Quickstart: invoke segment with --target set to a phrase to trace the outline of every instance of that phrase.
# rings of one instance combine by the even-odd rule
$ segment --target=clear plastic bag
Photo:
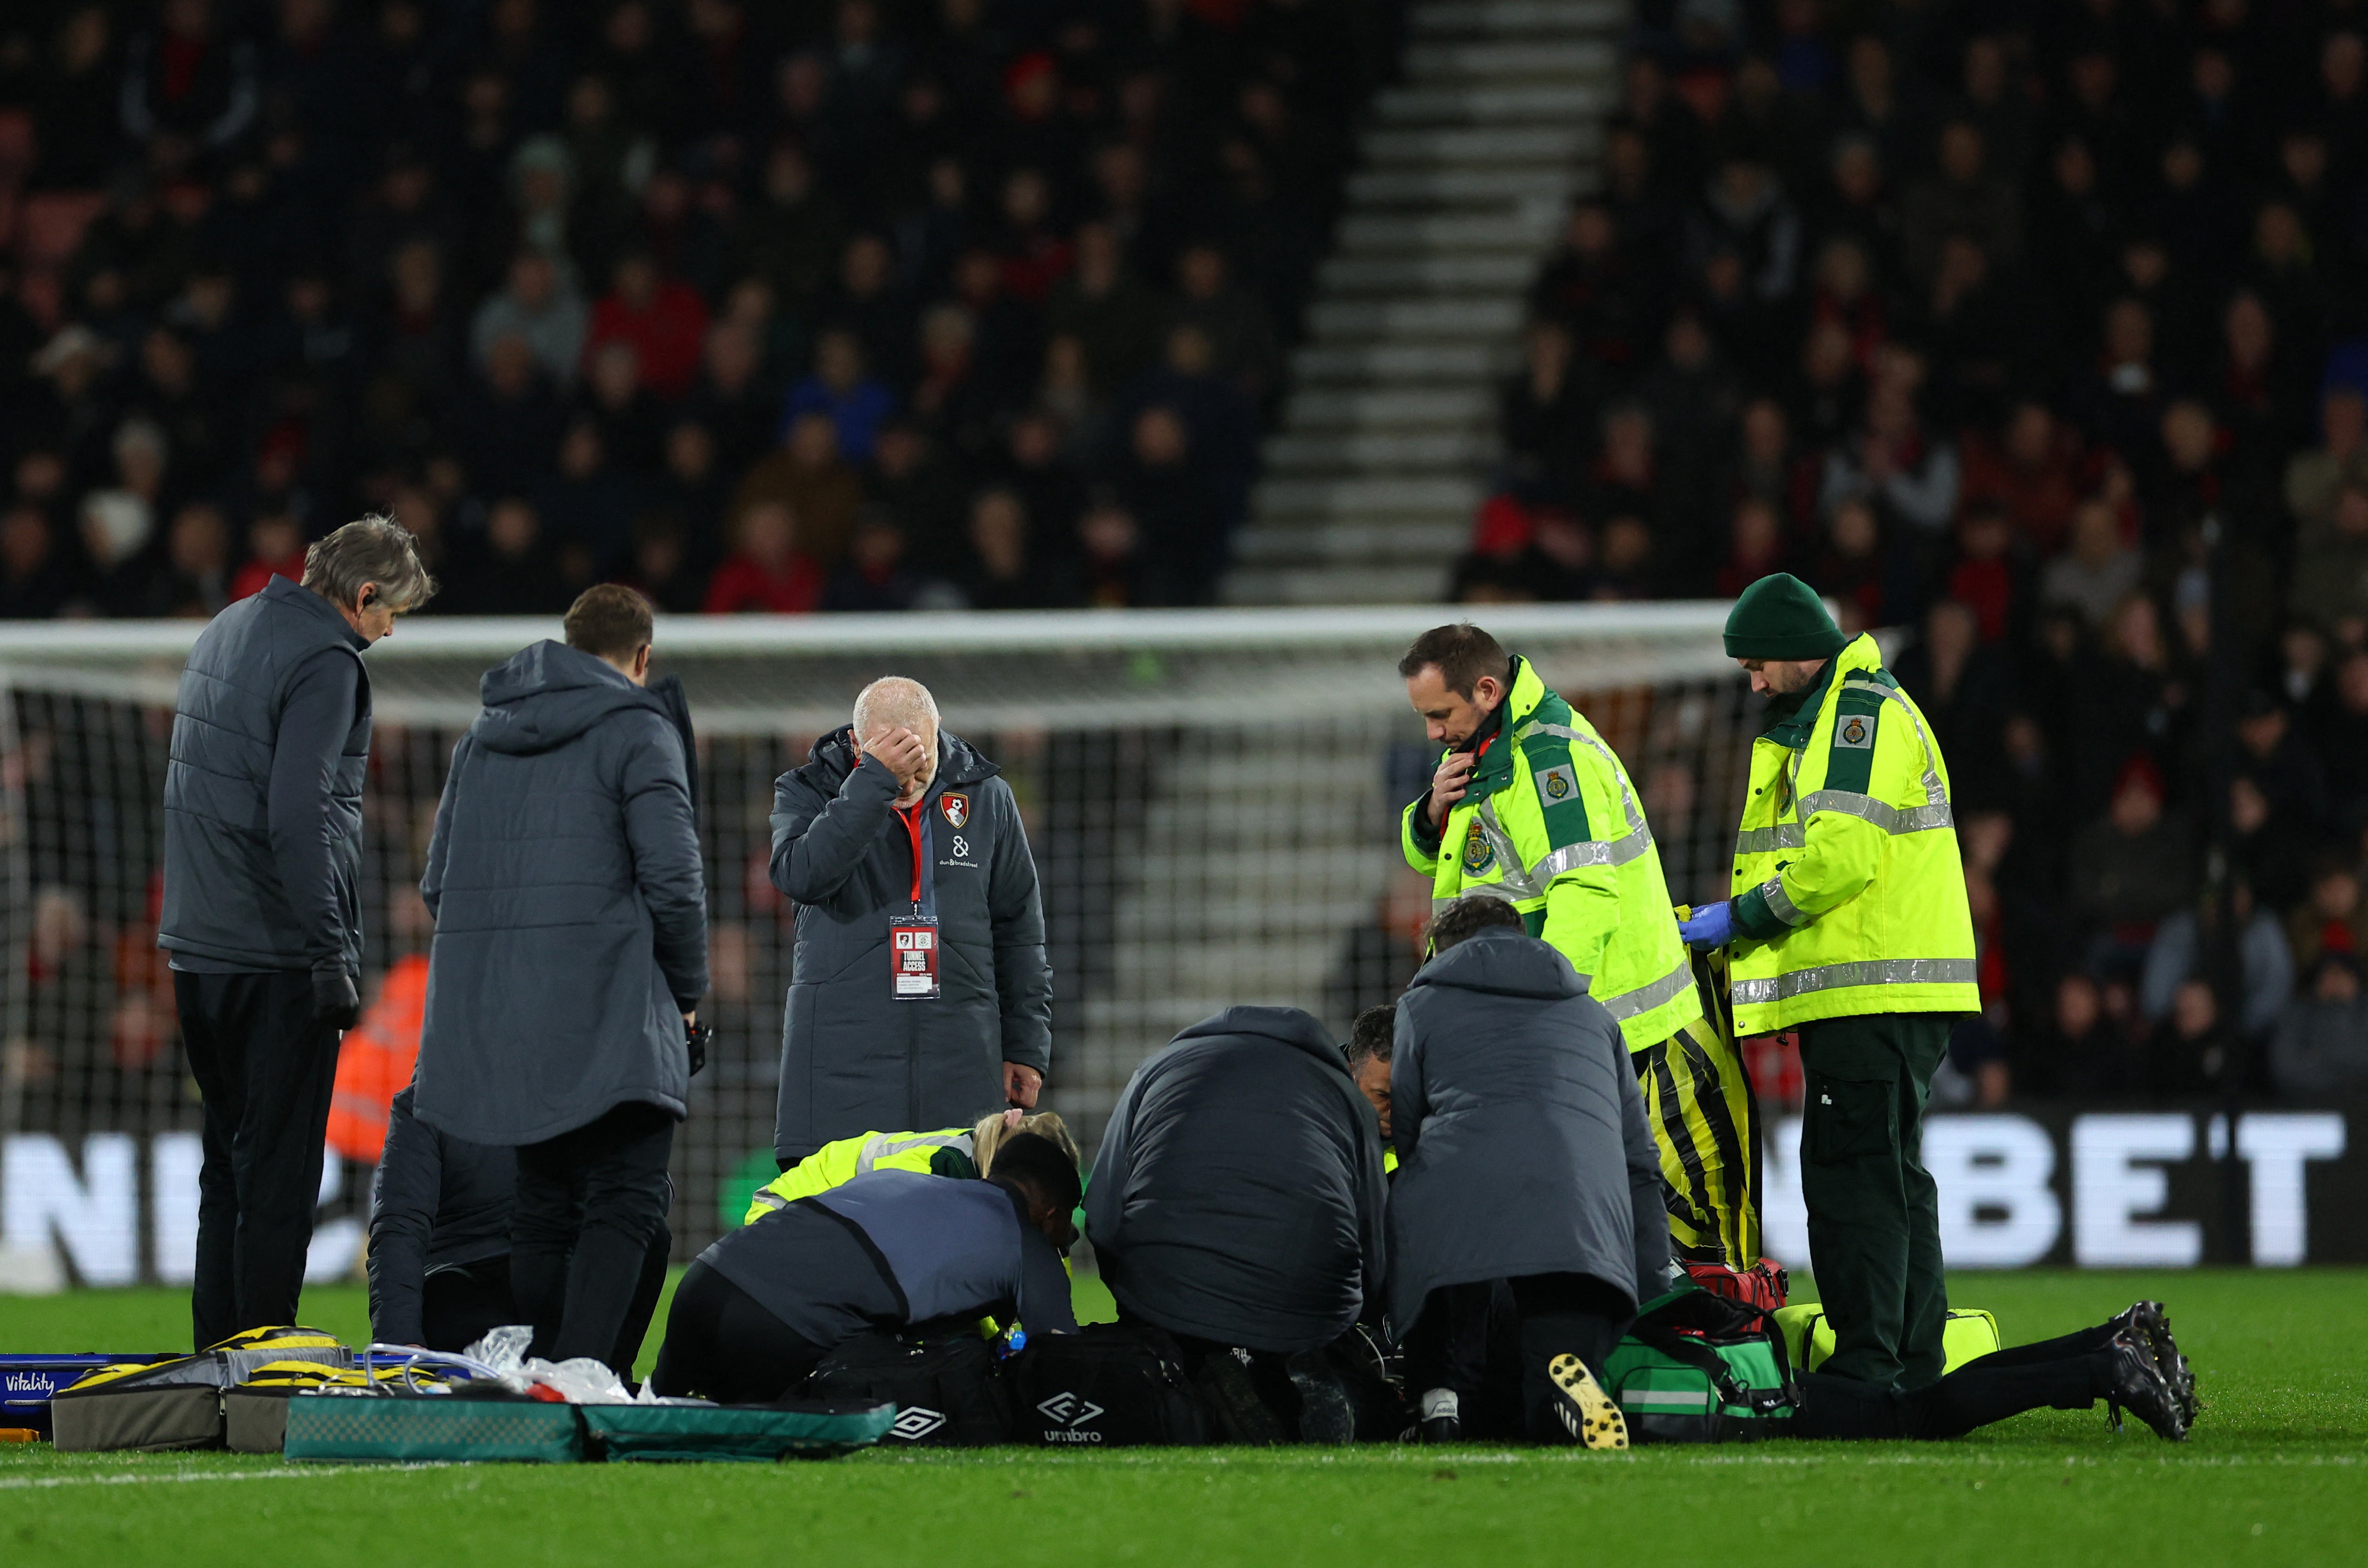
[[[593,1358],[577,1358],[558,1364],[533,1357],[524,1361],[518,1372],[529,1381],[553,1390],[573,1404],[624,1404],[633,1401],[620,1378],[606,1364]]]
[[[505,1377],[517,1373],[524,1361],[533,1335],[532,1326],[525,1324],[513,1324],[494,1328],[461,1353],[470,1360],[483,1364],[495,1375]]]

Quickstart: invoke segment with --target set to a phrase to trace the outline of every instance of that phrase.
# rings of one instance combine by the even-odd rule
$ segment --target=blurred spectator
[[[38,506],[19,503],[0,516],[0,617],[14,619],[47,619],[57,614],[66,597],[70,580],[50,520]]]
[[[2368,401],[2359,388],[2337,384],[2327,389],[2320,404],[2321,445],[2294,453],[2286,462],[2283,491],[2287,506],[2306,535],[2333,522],[2339,496],[2346,490],[2368,494]]]
[[[1075,601],[1078,590],[1060,563],[1036,543],[1029,510],[1016,492],[999,487],[981,493],[973,503],[967,531],[972,567],[965,575],[965,595],[970,608],[979,609],[1038,609],[1065,608]]]
[[[734,494],[731,510],[736,515],[761,502],[780,502],[797,519],[798,551],[820,567],[834,567],[844,553],[856,513],[864,498],[862,479],[844,459],[840,433],[826,412],[812,410],[797,415],[790,425],[784,444],[751,468]]]
[[[614,265],[611,290],[592,307],[586,341],[586,356],[596,356],[604,343],[621,340],[635,350],[640,377],[655,394],[673,399],[689,391],[698,372],[709,311],[698,293],[684,282],[663,278],[653,256],[639,251],[627,254]]]
[[[1169,309],[1168,327],[1195,327],[1208,342],[1212,372],[1232,381],[1253,403],[1265,399],[1280,372],[1279,349],[1265,307],[1251,294],[1231,282],[1229,258],[1218,245],[1203,241],[1186,247],[1177,263],[1177,295]]]
[[[231,597],[239,600],[261,590],[274,575],[284,576],[292,583],[301,583],[303,569],[304,543],[302,530],[293,516],[283,510],[261,512],[250,523],[247,531],[247,558],[233,579]]]
[[[552,385],[564,391],[573,385],[589,328],[586,308],[550,254],[541,249],[525,249],[510,260],[504,289],[487,297],[472,317],[471,348],[481,371],[491,377],[495,345],[513,335],[527,345],[533,363]]]
[[[2115,610],[2138,586],[2143,570],[2143,558],[2123,541],[2119,521],[2111,506],[2097,499],[2083,504],[2073,515],[2069,549],[2046,564],[2040,591],[2044,604],[2069,606],[2093,628],[2103,629]]]
[[[1095,384],[1107,392],[1127,383],[1149,365],[1155,355],[1161,311],[1158,297],[1128,269],[1119,237],[1107,222],[1081,224],[1076,233],[1075,267],[1048,293],[1045,323],[1048,334],[1072,335],[1081,347]]]
[[[2257,905],[2250,886],[2237,881],[2227,892],[2235,918],[2242,988],[2237,1025],[2243,1037],[2255,1040],[2265,1039],[2286,1006],[2294,986],[2294,955],[2276,916]],[[2203,969],[2206,944],[2217,947],[2217,912],[2207,903],[2205,915],[2183,908],[2160,922],[2146,957],[2138,989],[2139,1012],[2151,1023],[2159,1023],[2172,1013],[2180,988],[2192,981],[2214,981]]]
[[[1141,411],[1132,426],[1121,485],[1125,509],[1143,534],[1144,548],[1157,566],[1157,578],[1171,585],[1174,603],[1203,603],[1224,562],[1225,534],[1216,504],[1202,478],[1183,417],[1172,406],[1155,404]]]
[[[2289,1003],[2271,1040],[2268,1059],[2271,1082],[2280,1095],[2294,1099],[2356,1093],[2368,1080],[2368,994],[2363,994],[2361,961],[2353,953],[2326,953],[2310,967],[2299,994]]]
[[[880,422],[894,408],[895,399],[885,384],[867,374],[862,339],[857,333],[845,327],[825,331],[817,340],[814,372],[791,389],[781,422],[784,434],[803,415],[822,414],[831,422],[839,455],[851,463],[860,463],[870,457]]]
[[[680,518],[672,512],[655,509],[638,516],[632,524],[631,564],[620,579],[648,598],[660,611],[674,614],[695,613],[705,608],[706,582],[692,565],[687,534]]]
[[[2312,874],[2306,898],[2287,916],[2287,933],[2295,963],[2306,969],[2327,953],[2343,953],[2368,960],[2368,908],[2363,908],[2362,886],[2356,868],[2345,858],[2328,850],[2322,853]]]
[[[1086,600],[1090,608],[1138,608],[1160,603],[1153,587],[1153,563],[1144,551],[1141,526],[1128,510],[1113,499],[1099,499],[1088,508],[1078,527]]]
[[[825,575],[814,558],[800,548],[793,510],[786,502],[764,499],[741,508],[732,529],[731,549],[711,580],[703,608],[708,614],[744,613],[804,614],[818,608]]]
[[[2054,555],[2070,529],[2080,495],[2081,476],[2076,440],[2043,402],[2023,401],[2010,410],[1999,439],[1980,431],[1968,437],[1964,453],[1963,497],[1967,506],[1992,504],[2003,506],[2021,536],[2042,556]]]
[[[2074,911],[2088,927],[2094,962],[2135,965],[2154,937],[2157,925],[2188,900],[2192,874],[2183,824],[2166,815],[2161,776],[2151,761],[2142,755],[2132,756],[2113,787],[2108,812],[2074,840],[2067,884]]]
[[[906,568],[907,539],[892,513],[875,506],[862,510],[855,522],[845,560],[825,585],[818,608],[826,611],[898,612],[913,608],[923,595],[926,585]]]
[[[483,540],[475,557],[456,572],[441,596],[450,601],[451,614],[557,615],[564,613],[574,597],[560,575],[554,550],[546,539],[541,517],[532,504],[517,496],[497,500],[487,515]]]

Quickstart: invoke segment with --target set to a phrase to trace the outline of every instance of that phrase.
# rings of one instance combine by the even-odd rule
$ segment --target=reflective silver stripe
[[[1534,880],[1549,881],[1562,873],[1586,866],[1621,866],[1639,857],[1654,846],[1649,827],[1641,827],[1617,839],[1608,841],[1591,840],[1573,844],[1549,853],[1529,871]]]
[[[1693,982],[1691,963],[1689,958],[1681,961],[1678,968],[1662,978],[1615,997],[1599,998],[1614,1021],[1623,1021],[1656,1008],[1680,996]]]
[[[1542,892],[1515,849],[1510,836],[1502,827],[1494,810],[1495,800],[1493,796],[1480,806],[1474,817],[1501,868],[1501,885],[1516,898],[1535,898]]]
[[[1806,925],[1809,919],[1790,899],[1782,887],[1781,878],[1771,878],[1760,886],[1760,891],[1770,912],[1788,926],[1797,927]]]
[[[1765,1004],[1827,989],[1861,986],[1901,985],[1975,984],[1978,968],[1974,959],[1867,960],[1839,963],[1790,972],[1773,978],[1736,980],[1732,986],[1732,1000],[1737,1005]]]
[[[1620,790],[1628,832],[1618,838],[1587,841],[1556,849],[1528,870],[1534,881],[1544,882],[1565,871],[1587,866],[1621,866],[1639,857],[1654,846],[1650,830],[1632,793],[1627,778],[1616,756],[1600,739],[1568,726],[1536,722],[1521,726],[1514,735],[1516,745],[1534,734],[1551,735],[1591,749],[1604,760]]]
[[[1945,809],[1948,803],[1947,791],[1939,776],[1937,751],[1920,715],[1901,691],[1855,672],[1843,679],[1842,686],[1900,706],[1915,728],[1925,756],[1926,765],[1922,780],[1930,805]]]
[[[1773,827],[1745,830],[1738,833],[1735,853],[1739,856],[1805,847],[1804,827],[1799,822],[1782,824]]]
[[[1625,773],[1616,756],[1600,738],[1567,726],[1533,722],[1520,727],[1514,734],[1516,745],[1533,734],[1545,734],[1587,746],[1598,754],[1611,768],[1620,790],[1628,827],[1632,833],[1645,828],[1645,820],[1631,791]]]
[[[1947,802],[1907,809],[1893,807],[1868,795],[1840,790],[1820,790],[1801,801],[1798,807],[1804,819],[1819,812],[1831,811],[1869,821],[1893,835],[1954,826],[1952,808]]]
[[[967,1131],[959,1132],[922,1134],[902,1139],[895,1139],[882,1133],[868,1141],[859,1154],[856,1165],[856,1175],[863,1175],[871,1172],[879,1161],[917,1148],[960,1147],[966,1155],[973,1151],[973,1134]]]
[[[784,1209],[788,1206],[788,1199],[767,1187],[760,1187],[753,1196],[754,1202],[770,1210]]]

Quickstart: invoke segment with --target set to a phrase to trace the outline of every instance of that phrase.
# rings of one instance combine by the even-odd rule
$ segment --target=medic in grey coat
[[[856,724],[840,729],[815,744],[807,765],[778,778],[772,822],[771,882],[797,904],[794,962],[786,1007],[774,1151],[784,1170],[827,1142],[872,1131],[965,1124],[1008,1102],[1030,1106],[1050,1061],[1051,976],[1037,874],[1013,794],[996,767],[959,737],[937,730],[934,705],[917,684],[891,678],[868,688],[857,711],[876,701],[890,714],[862,732],[875,741],[889,720],[903,722],[931,761],[908,779],[860,746]]]

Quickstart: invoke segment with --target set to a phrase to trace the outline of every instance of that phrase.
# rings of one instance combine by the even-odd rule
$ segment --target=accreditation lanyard
[[[923,803],[896,812],[905,827],[912,848],[911,914],[891,920],[890,947],[892,968],[892,998],[898,1001],[935,1000],[940,996],[939,923],[935,915],[922,913],[928,832]]]

